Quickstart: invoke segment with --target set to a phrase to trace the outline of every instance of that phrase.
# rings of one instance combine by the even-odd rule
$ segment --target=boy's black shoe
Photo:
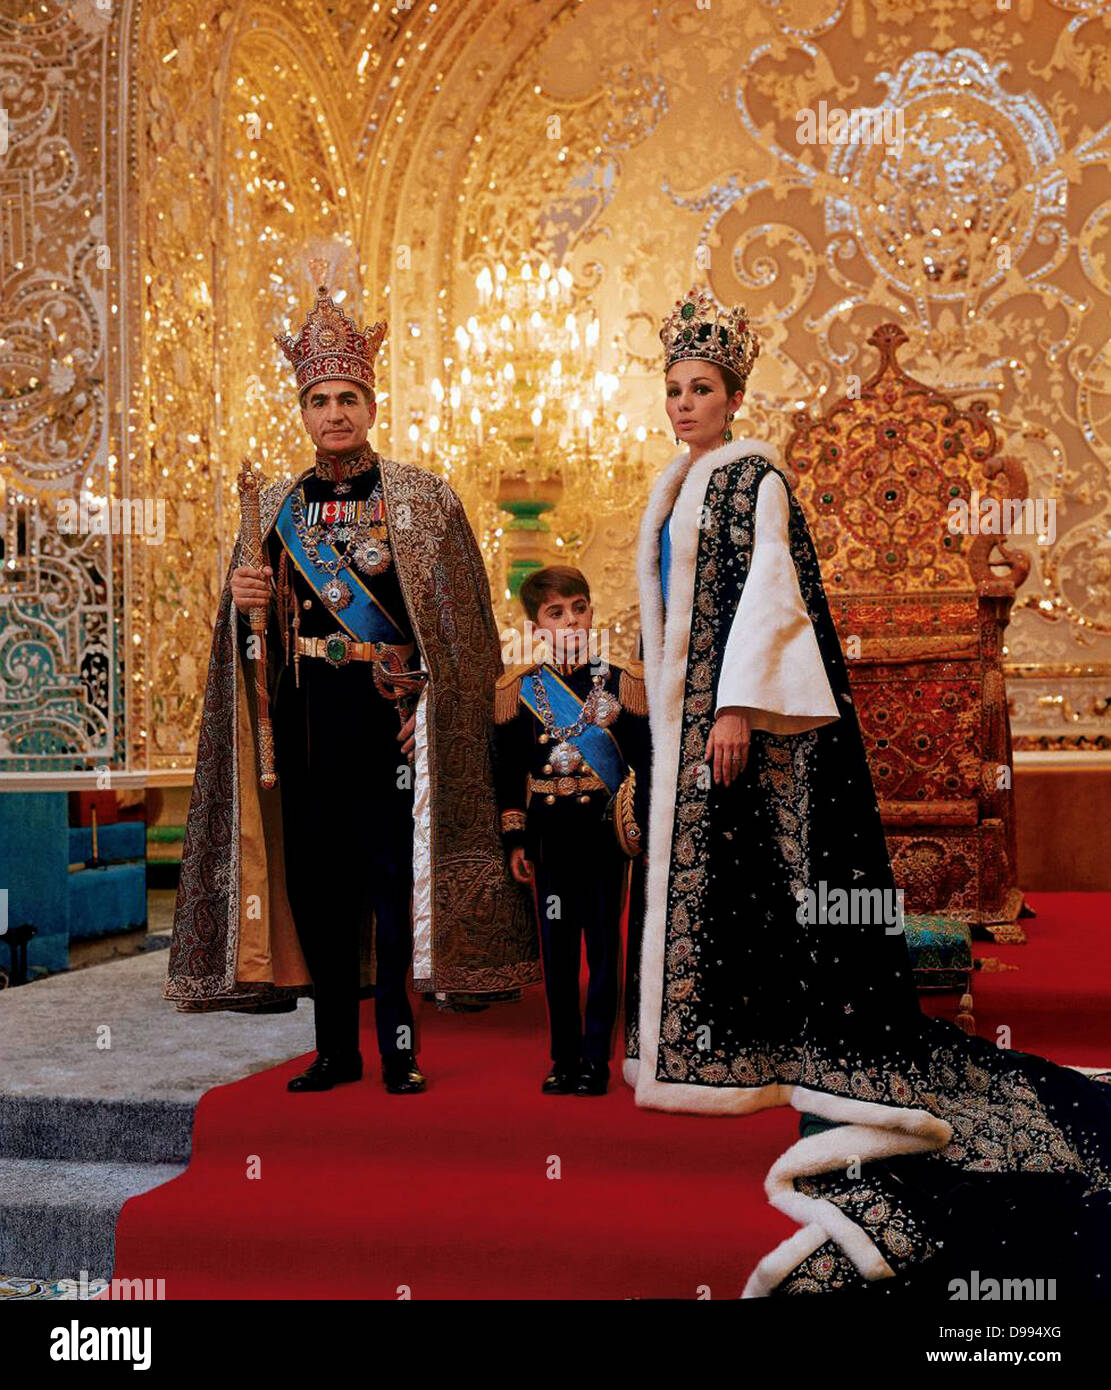
[[[424,1092],[426,1085],[426,1079],[420,1071],[413,1053],[403,1052],[382,1061],[382,1074],[387,1092],[394,1094],[411,1094]]]
[[[338,1084],[361,1081],[363,1073],[361,1054],[355,1054],[354,1058],[346,1060],[328,1056],[319,1055],[305,1071],[292,1078],[287,1084],[287,1090],[293,1092],[307,1092],[326,1091]]]
[[[574,1093],[577,1082],[577,1064],[573,1067],[554,1063],[552,1068],[542,1085],[542,1093],[552,1095],[562,1095]]]
[[[601,1062],[583,1061],[575,1090],[576,1094],[582,1096],[591,1096],[604,1095],[607,1091],[609,1079],[609,1067],[607,1062]]]

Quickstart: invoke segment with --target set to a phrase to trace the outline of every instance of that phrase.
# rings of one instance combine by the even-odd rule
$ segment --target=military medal
[[[321,590],[321,597],[326,606],[334,613],[346,607],[352,601],[352,592],[345,582],[334,575],[327,582]]]
[[[591,722],[605,728],[616,720],[621,711],[622,707],[618,699],[602,687],[610,668],[606,665],[592,675],[593,689],[587,703],[593,702],[593,716]]]
[[[355,564],[366,575],[376,575],[385,571],[391,563],[390,550],[383,540],[376,538],[360,541],[354,549]]]
[[[549,765],[559,775],[569,775],[578,769],[583,760],[582,752],[574,745],[565,741],[560,741],[552,752],[549,759]]]
[[[315,525],[306,523],[304,485],[291,494],[291,513],[295,529],[310,561],[328,577],[321,591],[322,601],[331,612],[336,613],[352,603],[352,590],[338,575],[355,561],[366,574],[380,573],[388,567],[391,559],[389,550],[382,537],[386,527],[374,523],[383,515],[380,497],[366,506],[355,500],[309,504],[309,515],[314,521],[319,516],[319,523]],[[345,542],[345,550],[328,561],[320,555],[319,549],[325,527],[329,527],[333,542]]]
[[[615,721],[622,709],[620,702],[611,693],[604,691],[599,691],[595,705],[595,710],[593,722],[602,727],[606,727]]]
[[[570,741],[591,724],[603,727],[613,722],[621,712],[621,702],[602,688],[609,667],[604,667],[602,671],[593,675],[593,688],[583,705],[579,719],[567,727],[556,726],[542,680],[537,674],[531,677],[538,709],[544,725],[544,732],[539,735],[538,742],[546,745],[551,738],[557,741],[547,758],[544,768],[545,776],[554,772],[562,777],[581,771],[585,765],[583,754],[579,747]]]

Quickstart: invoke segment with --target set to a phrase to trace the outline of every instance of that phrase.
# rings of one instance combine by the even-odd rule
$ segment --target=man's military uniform
[[[397,735],[416,698],[389,682],[390,671],[409,671],[421,661],[388,546],[377,457],[368,444],[344,460],[318,453],[316,471],[291,493],[267,539],[266,558],[276,577],[277,610],[267,641],[284,655],[272,703],[276,768],[281,797],[287,892],[299,939],[313,983],[317,1052],[342,1069],[357,1068],[361,925],[374,911],[375,1019],[380,1056],[399,1077],[413,1069],[413,1017],[405,985],[412,955],[413,778]],[[354,597],[332,611],[327,602],[331,582],[306,553],[305,538],[318,543],[317,557],[339,556],[366,530],[352,564],[335,576]],[[356,642],[347,630],[352,627],[374,641]],[[240,638],[250,629],[244,614]]]
[[[519,666],[499,679],[495,702],[494,775],[506,854],[521,845],[533,867],[550,1024],[553,1076],[570,1084],[544,1085],[548,1091],[596,1094],[604,1090],[619,999],[620,924],[629,860],[641,853],[641,832],[647,828],[650,745],[642,664],[622,668],[583,662]],[[579,981],[583,939],[590,973],[584,1018],[580,1011]],[[605,695],[604,720],[583,722],[584,705]]]

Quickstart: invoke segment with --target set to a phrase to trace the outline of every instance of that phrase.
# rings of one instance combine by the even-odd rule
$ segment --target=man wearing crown
[[[443,479],[428,471],[380,457],[366,439],[376,415],[374,360],[388,327],[384,321],[359,330],[321,287],[298,336],[276,338],[295,371],[302,421],[316,449],[315,466],[259,490],[263,568],[244,565],[243,536],[237,538],[216,621],[195,779],[187,823],[166,996],[184,1010],[237,1009],[263,1013],[290,1008],[312,985],[318,1057],[288,1088],[314,1092],[362,1077],[358,1029],[361,945],[372,922],[376,1032],[385,1086],[395,1095],[422,1091],[406,978],[420,991],[494,995],[540,978],[530,901],[508,875],[498,832],[492,777],[492,705],[502,661],[485,568],[459,498]],[[261,787],[254,754],[259,723],[248,612],[267,605],[266,676],[278,785]]]

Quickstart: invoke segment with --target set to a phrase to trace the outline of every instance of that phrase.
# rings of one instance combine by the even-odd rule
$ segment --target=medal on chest
[[[392,558],[389,547],[384,502],[379,489],[370,498],[309,502],[303,506],[302,539],[309,554],[333,578],[321,593],[325,603],[334,613],[351,602],[352,595],[349,586],[337,576],[341,569],[352,565],[361,573],[369,577],[383,573],[389,568]],[[338,562],[325,562],[318,557],[321,542],[330,546],[340,555]]]
[[[352,593],[348,585],[336,575],[329,579],[320,592],[322,600],[327,608],[334,613],[339,611],[348,606],[352,600]]]
[[[572,744],[562,740],[552,751],[548,759],[548,765],[557,775],[569,775],[578,769],[583,760],[580,750]]]
[[[568,776],[579,770],[585,760],[578,746],[570,741],[590,725],[605,727],[613,723],[621,712],[622,706],[617,698],[604,689],[604,682],[608,667],[592,676],[592,689],[583,705],[579,718],[571,725],[560,727],[556,725],[541,677],[533,675],[532,682],[538,709],[545,727],[539,738],[540,744],[547,744],[553,739],[558,740],[548,756],[543,769],[545,775]]]
[[[354,555],[356,566],[363,573],[369,576],[377,575],[388,569],[391,562],[391,553],[387,544],[385,527],[381,527],[381,535],[375,534],[356,545]]]

